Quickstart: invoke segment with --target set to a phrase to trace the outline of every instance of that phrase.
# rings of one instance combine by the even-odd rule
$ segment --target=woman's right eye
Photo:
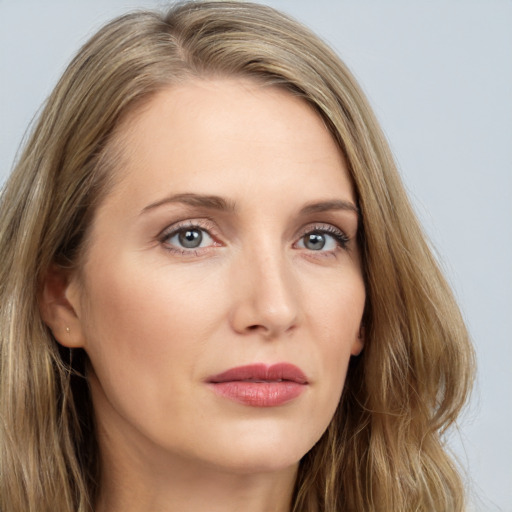
[[[162,241],[167,249],[182,252],[195,251],[216,245],[215,242],[207,230],[204,229],[197,226],[190,226],[186,227],[180,227],[162,236]]]

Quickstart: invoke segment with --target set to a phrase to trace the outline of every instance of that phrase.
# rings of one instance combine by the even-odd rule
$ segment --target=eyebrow
[[[221,197],[212,195],[203,195],[191,193],[183,193],[181,194],[177,194],[166,197],[147,206],[140,213],[143,214],[154,209],[167,204],[180,203],[195,207],[200,207],[222,211],[235,211],[235,202],[228,201]]]
[[[316,202],[312,203],[305,206],[301,209],[300,214],[302,215],[306,215],[314,213],[319,213],[329,211],[338,211],[336,210],[352,211],[359,215],[360,212],[358,207],[350,201],[344,200],[326,200],[328,201]]]
[[[227,211],[231,212],[235,211],[236,206],[234,201],[229,201],[219,196],[211,195],[204,195],[192,193],[183,193],[169,196],[148,205],[140,212],[143,214],[154,209],[167,204],[179,203],[188,205],[194,207],[201,207],[221,211]],[[359,215],[359,209],[355,204],[349,201],[336,199],[310,203],[304,206],[299,213],[301,216],[330,211],[352,211]]]

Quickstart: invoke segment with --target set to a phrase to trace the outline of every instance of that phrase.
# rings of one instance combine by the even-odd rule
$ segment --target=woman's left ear
[[[365,329],[361,324],[357,337],[352,346],[351,355],[356,356],[360,354],[364,347],[365,335]]]
[[[84,348],[84,339],[82,325],[80,318],[79,288],[75,274],[56,265],[52,265],[48,270],[44,278],[38,300],[42,319],[52,332],[56,340],[62,345],[71,348]]]

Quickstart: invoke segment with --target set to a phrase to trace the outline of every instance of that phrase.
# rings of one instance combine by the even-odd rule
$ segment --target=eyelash
[[[166,250],[174,254],[185,256],[197,256],[199,251],[203,252],[209,250],[213,247],[218,247],[222,244],[217,241],[216,234],[215,224],[207,219],[201,220],[191,220],[173,225],[165,229],[158,238],[160,242]],[[332,225],[326,224],[316,224],[314,225],[309,225],[302,229],[298,238],[294,246],[304,239],[305,235],[317,234],[330,236],[335,242],[338,249],[347,250],[350,239],[343,231]],[[213,240],[213,244],[207,247],[191,248],[179,248],[168,243],[168,240],[186,230],[190,230],[201,231],[205,233]],[[316,251],[303,248],[313,254],[323,255],[332,254],[333,251]]]

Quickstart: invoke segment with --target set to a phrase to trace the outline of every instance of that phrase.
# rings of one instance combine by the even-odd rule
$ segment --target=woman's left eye
[[[349,240],[343,232],[333,228],[323,228],[321,229],[314,229],[303,234],[296,244],[296,247],[313,251],[324,252],[333,251],[340,247],[345,249]]]
[[[183,227],[185,228],[180,228],[165,236],[164,241],[167,245],[175,249],[182,251],[198,249],[214,245],[214,241],[207,231],[198,227]]]

